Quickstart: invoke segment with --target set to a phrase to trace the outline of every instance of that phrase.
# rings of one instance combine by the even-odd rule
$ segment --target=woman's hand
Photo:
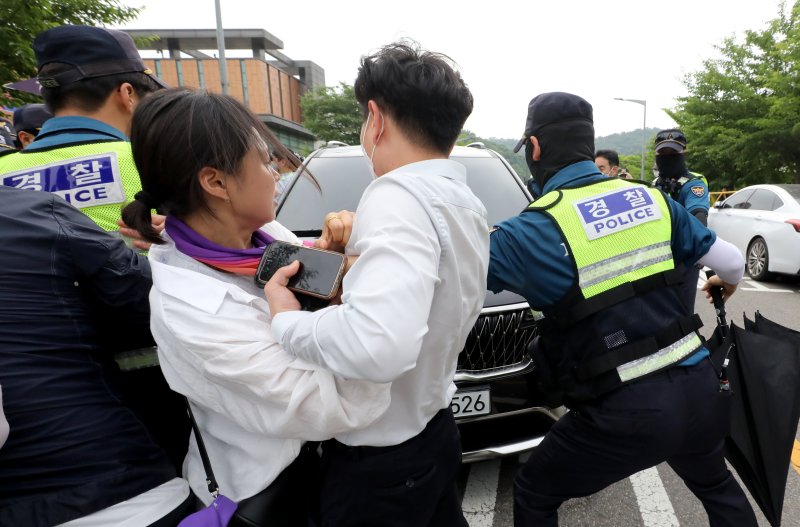
[[[347,210],[342,210],[337,213],[329,213],[325,216],[322,233],[319,239],[315,241],[315,247],[342,253],[349,240],[355,219],[355,213]]]
[[[290,264],[278,269],[264,287],[264,291],[270,307],[270,312],[273,318],[280,313],[288,311],[297,311],[301,309],[300,303],[297,299],[292,291],[287,288],[289,279],[299,271],[300,267],[299,261],[295,260]]]

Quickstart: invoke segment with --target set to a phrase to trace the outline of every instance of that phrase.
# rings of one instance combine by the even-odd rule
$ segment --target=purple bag
[[[236,510],[237,504],[223,495],[218,495],[210,505],[204,509],[188,516],[181,521],[178,527],[226,527]]]

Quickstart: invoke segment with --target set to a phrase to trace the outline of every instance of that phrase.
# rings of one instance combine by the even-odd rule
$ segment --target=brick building
[[[314,135],[302,125],[303,119],[299,104],[300,96],[310,89],[325,85],[324,70],[309,60],[292,60],[281,52],[283,42],[265,30],[247,29],[225,29],[224,34],[229,87],[229,94],[248,106],[280,139],[287,147],[299,152],[308,152],[313,148]],[[212,29],[202,30],[175,29],[169,30],[143,30],[125,30],[134,38],[143,54],[145,64],[171,86],[185,86],[221,92],[219,60],[212,53],[217,48],[216,31]],[[160,58],[147,58],[147,51],[157,51]],[[244,50],[249,53],[250,57],[234,58]]]

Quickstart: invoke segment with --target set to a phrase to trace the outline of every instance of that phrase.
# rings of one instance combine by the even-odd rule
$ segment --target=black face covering
[[[526,161],[530,171],[539,188],[543,189],[545,184],[556,172],[569,165],[585,160],[594,161],[594,130],[591,122],[584,119],[578,119],[569,121],[560,122],[545,126],[531,134],[536,136],[541,150],[540,161],[532,160],[533,145],[527,140],[525,149]]]
[[[659,171],[659,178],[665,178],[678,179],[688,174],[688,169],[685,163],[685,156],[682,154],[674,154],[672,155],[656,155],[655,161]]]
[[[681,185],[677,180],[689,173],[685,163],[685,158],[683,154],[674,154],[672,155],[656,155],[656,164],[658,168],[659,175],[654,184],[655,187],[660,189],[677,201],[679,197]]]

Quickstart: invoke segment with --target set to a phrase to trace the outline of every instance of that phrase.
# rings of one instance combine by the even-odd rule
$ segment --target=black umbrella
[[[708,344],[712,351],[712,360],[721,372],[721,389],[727,389],[726,379],[732,392],[731,429],[726,441],[726,457],[735,469],[772,526],[780,525],[786,484],[800,411],[800,333],[770,321],[757,312],[755,322],[745,319],[746,329],[724,323],[724,308],[718,307],[718,326]]]

